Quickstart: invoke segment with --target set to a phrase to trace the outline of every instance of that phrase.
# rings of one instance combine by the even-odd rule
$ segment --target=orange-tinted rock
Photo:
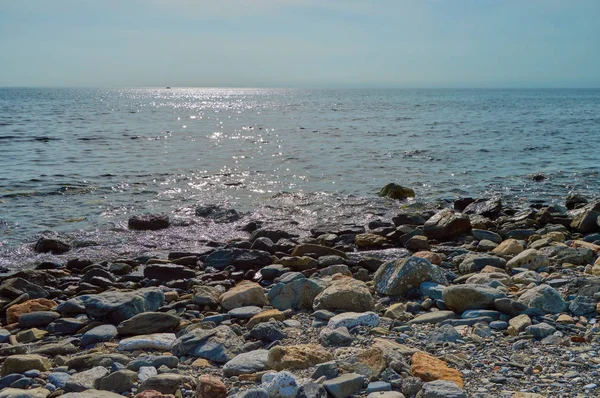
[[[227,398],[227,389],[225,385],[222,380],[215,376],[207,375],[203,375],[198,380],[198,386],[197,390],[199,398]]]
[[[426,259],[431,263],[436,265],[440,265],[443,260],[443,258],[440,254],[428,251],[420,251],[418,252],[413,254],[412,256],[414,257],[418,257]]]
[[[480,273],[496,273],[500,272],[501,273],[505,273],[505,270],[504,270],[500,268],[489,265],[487,265],[482,269],[481,269]]]
[[[23,314],[24,314],[36,311],[47,311],[57,308],[57,302],[48,299],[38,298],[39,299],[34,299],[18,304],[13,305],[7,309],[7,323],[9,324],[18,322],[18,318]]]
[[[447,363],[423,352],[418,352],[412,355],[411,363],[411,375],[418,377],[425,382],[437,380],[447,380],[455,382],[462,389],[464,384],[461,374],[458,370],[448,367]]]
[[[155,390],[149,390],[136,394],[134,398],[176,398],[175,395],[171,394],[163,394]]]
[[[267,310],[259,313],[252,317],[248,322],[246,326],[248,330],[253,328],[256,324],[269,321],[269,319],[273,318],[278,321],[285,321],[285,314],[277,309],[270,309],[272,310]]]
[[[306,369],[320,363],[331,361],[333,358],[331,354],[320,345],[308,344],[303,345],[281,346],[276,346],[270,349],[268,356],[268,367],[275,370]]]

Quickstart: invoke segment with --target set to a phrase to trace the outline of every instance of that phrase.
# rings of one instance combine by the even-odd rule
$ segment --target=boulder
[[[387,197],[392,199],[403,200],[415,196],[415,193],[413,189],[397,184],[393,183],[389,183],[381,189],[378,195],[382,197]]]
[[[504,293],[494,288],[483,285],[469,284],[462,285],[456,285],[447,287],[444,289],[442,294],[444,303],[453,311],[460,314],[469,309],[494,309],[494,300],[505,297]]]
[[[174,343],[172,349],[172,353],[177,356],[194,356],[203,358],[218,363],[225,363],[234,358],[237,354],[241,352],[244,342],[230,327],[223,325],[210,330],[200,329],[195,329],[179,337]]]
[[[312,279],[303,278],[287,283],[278,283],[271,286],[267,296],[271,305],[277,309],[282,311],[290,309],[298,310],[303,309],[311,309],[315,298],[321,292],[325,289],[325,286]]]
[[[49,252],[53,254],[63,254],[71,249],[71,245],[66,242],[62,240],[53,238],[44,237],[39,238],[34,247],[34,250],[39,253],[45,253]]]
[[[262,287],[256,283],[248,281],[242,281],[234,287],[222,295],[221,294],[220,301],[221,305],[224,309],[229,310],[245,306],[263,306],[268,304],[268,302]]]
[[[22,278],[17,277],[4,280],[0,286],[0,296],[6,298],[15,299],[25,294],[30,298],[34,299],[41,298],[45,298],[49,297],[48,291],[42,287],[36,284]]]
[[[179,317],[169,313],[155,312],[144,312],[134,316],[129,319],[125,320],[118,325],[117,330],[120,335],[136,335],[157,333],[173,331],[180,321]]]
[[[584,207],[579,211],[574,211],[577,212],[573,220],[570,225],[571,229],[575,231],[580,233],[585,234],[596,231],[600,229],[598,223],[598,217],[600,217],[600,202],[594,202]]]
[[[417,257],[409,257],[401,259],[388,261],[381,265],[374,275],[375,290],[381,294],[396,296],[397,295],[404,295],[412,289],[418,289],[423,281],[430,281],[446,285],[448,283],[443,270],[437,266],[432,264],[428,260]]]
[[[537,308],[547,313],[552,313],[554,314],[564,312],[568,306],[558,291],[549,285],[543,284],[532,288],[527,291],[520,296],[518,301],[530,307]]]
[[[535,271],[540,268],[549,266],[549,260],[548,256],[541,254],[538,250],[532,249],[528,249],[523,251],[511,259],[505,264],[508,269],[519,268],[523,268]]]
[[[331,361],[333,358],[331,354],[320,345],[308,344],[296,345],[276,346],[270,349],[269,352],[267,364],[270,369],[278,370],[295,370],[306,369],[320,363]]]
[[[130,217],[128,221],[128,225],[129,229],[136,230],[157,230],[169,228],[170,222],[168,215],[162,213],[160,214],[147,214],[137,215]]]
[[[471,229],[470,221],[468,216],[453,211],[449,209],[444,209],[439,212],[426,221],[424,228],[424,232],[427,237],[431,239],[435,239],[441,241],[448,240],[452,240],[463,234],[468,233]]]
[[[340,275],[333,276],[333,282],[324,290],[315,297],[313,307],[314,310],[326,309],[327,310],[337,310],[361,312],[373,310],[375,305],[374,300],[366,284],[353,278]]]
[[[464,214],[472,214],[481,215],[487,217],[495,217],[499,214],[502,209],[501,199],[498,197],[495,198],[487,199],[478,199],[468,205],[463,211]]]
[[[356,312],[346,312],[334,316],[329,319],[327,327],[331,329],[336,329],[341,327],[345,327],[349,329],[358,326],[362,326],[375,327],[379,324],[380,320],[379,316],[376,313],[372,312],[354,313]]]
[[[108,369],[102,366],[98,366],[87,370],[75,373],[67,380],[66,385],[66,390],[69,391],[79,392],[91,389],[97,388],[100,380],[111,372]]]

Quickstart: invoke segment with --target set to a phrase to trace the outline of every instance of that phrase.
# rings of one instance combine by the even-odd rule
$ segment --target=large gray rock
[[[120,335],[135,335],[168,332],[173,331],[179,322],[179,318],[176,316],[168,313],[154,312],[146,312],[135,315],[131,318],[124,321],[119,324],[117,330]]]
[[[589,204],[582,209],[571,212],[575,215],[573,220],[570,225],[571,228],[576,231],[585,234],[596,231],[600,229],[598,223],[598,217],[600,217],[600,202],[597,202]]]
[[[118,334],[117,329],[114,325],[107,324],[98,326],[86,332],[81,338],[81,345],[85,347],[89,345],[94,344],[101,342],[109,341],[115,338]]]
[[[223,366],[223,370],[225,377],[237,376],[243,374],[251,374],[263,371],[263,370],[267,369],[268,350],[257,350],[239,354],[229,361]]]
[[[594,251],[588,248],[574,248],[563,246],[548,246],[550,247],[545,247],[539,250],[540,254],[546,255],[560,264],[567,263],[578,265],[585,265],[593,263],[595,255]]]
[[[57,309],[63,316],[67,314],[80,313],[86,312],[90,316],[98,320],[105,321],[110,323],[117,324],[138,314],[149,311],[157,311],[164,303],[164,293],[157,288],[151,287],[129,292],[111,291],[93,295],[86,295],[77,297],[69,300],[59,305]]]
[[[48,291],[36,284],[22,278],[17,277],[4,280],[0,286],[0,296],[12,299],[15,299],[26,293],[30,299],[41,298],[45,298],[49,297]]]
[[[567,304],[557,290],[546,284],[542,284],[527,291],[521,295],[518,301],[530,307],[537,308],[547,313],[560,313],[566,310]]]
[[[172,353],[177,356],[195,356],[219,363],[225,363],[233,359],[237,354],[241,352],[244,342],[232,329],[227,326],[219,326],[210,330],[200,329],[196,329],[178,338],[173,345]]]
[[[111,372],[108,369],[102,366],[98,366],[91,369],[73,374],[71,378],[70,377],[66,384],[66,389],[69,391],[79,392],[85,390],[97,388],[100,380]]]
[[[44,327],[59,318],[60,318],[60,314],[54,311],[35,311],[33,312],[27,313],[20,315],[18,321],[20,329],[21,328]]]
[[[439,212],[426,221],[424,228],[424,233],[428,238],[442,241],[445,240],[451,240],[461,235],[467,233],[471,230],[471,226],[469,217],[460,213],[455,212],[449,209],[444,209]]]
[[[363,388],[363,386],[365,379],[363,375],[355,373],[348,373],[332,379],[327,380],[322,384],[330,395],[335,398],[345,398],[351,396]]]
[[[463,285],[457,285],[446,287],[443,292],[443,301],[450,309],[457,313],[461,314],[465,311],[471,309],[494,309],[494,300],[505,297],[504,293],[494,288],[483,285],[469,284],[465,284]]]
[[[488,199],[478,199],[473,202],[466,207],[463,211],[463,213],[468,214],[473,214],[480,215],[488,217],[494,217],[498,215],[502,209],[501,199],[498,197],[494,198]]]
[[[430,382],[424,383],[422,389],[423,394],[420,398],[467,398],[467,395],[454,382],[446,380],[436,380]]]
[[[493,255],[480,253],[468,253],[463,260],[459,266],[459,271],[461,274],[465,274],[477,272],[481,271],[484,267],[488,265],[499,268],[503,269],[506,265],[506,260],[502,258]]]
[[[387,295],[405,295],[409,290],[419,288],[422,282],[429,281],[435,282],[444,285],[448,283],[443,270],[437,266],[432,264],[428,260],[418,257],[410,257],[401,259],[389,261],[381,265],[374,276],[375,290],[379,293]]]
[[[278,283],[272,286],[268,292],[267,297],[272,306],[282,311],[290,309],[298,310],[301,309],[311,309],[316,296],[325,289],[325,285],[321,284],[314,280],[305,278],[302,278],[288,283]]]

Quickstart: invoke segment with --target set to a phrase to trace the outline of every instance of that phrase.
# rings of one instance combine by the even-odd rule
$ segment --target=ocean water
[[[498,195],[514,206],[526,206],[533,201],[560,202],[572,191],[593,197],[598,195],[600,164],[600,90],[354,90],[149,88],[145,89],[57,89],[9,88],[0,90],[0,265],[16,268],[28,262],[54,258],[48,255],[34,255],[30,246],[40,234],[58,233],[75,243],[73,255],[124,256],[146,251],[200,248],[206,240],[245,236],[238,229],[242,223],[256,219],[304,234],[316,222],[333,221],[363,222],[392,215],[403,207],[417,207],[462,196],[484,197]],[[128,216],[144,212],[167,212],[178,226],[156,233],[131,232],[125,227]],[[198,204],[218,204],[243,212],[243,220],[231,225],[216,225],[193,216]],[[412,187],[418,196],[412,201],[401,203],[376,197],[377,190],[391,181]],[[548,178],[538,183],[530,176],[541,172]]]

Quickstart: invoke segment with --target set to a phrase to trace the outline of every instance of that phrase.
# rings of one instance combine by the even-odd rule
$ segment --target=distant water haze
[[[247,213],[247,218],[291,222],[304,232],[318,221],[342,219],[361,222],[398,213],[403,205],[415,206],[463,196],[484,197],[500,195],[506,203],[526,207],[534,200],[563,203],[565,195],[575,192],[592,197],[598,195],[600,165],[597,138],[600,121],[600,90],[357,90],[152,88],[148,89],[15,89],[0,89],[0,239],[9,258],[16,258],[12,250],[46,229],[115,245],[127,238],[109,238],[105,231],[123,229],[130,214],[163,211],[184,223],[195,222],[194,209],[197,204],[218,204]],[[378,198],[376,192],[390,181],[414,188],[417,199],[404,204]],[[234,227],[219,226],[211,230],[199,228],[190,233],[189,239],[235,236]],[[541,172],[547,179],[536,182],[530,176]]]

